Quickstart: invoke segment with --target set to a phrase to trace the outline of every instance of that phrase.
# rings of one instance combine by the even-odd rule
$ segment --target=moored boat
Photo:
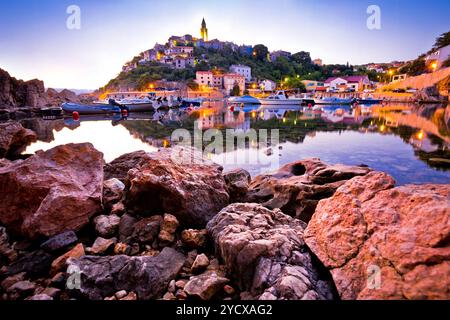
[[[259,99],[256,98],[252,96],[248,95],[243,95],[245,96],[235,97],[231,97],[226,100],[230,103],[236,103],[240,104],[241,103],[249,105],[250,104],[261,104]]]
[[[72,114],[73,112],[77,112],[80,114],[104,114],[121,113],[121,109],[117,106],[112,105],[108,104],[88,104],[68,103],[64,103],[60,106],[64,112]]]
[[[297,98],[289,98],[284,91],[279,91],[274,95],[272,95],[267,98],[259,99],[258,99],[261,105],[295,105],[299,106],[303,103],[303,99]]]

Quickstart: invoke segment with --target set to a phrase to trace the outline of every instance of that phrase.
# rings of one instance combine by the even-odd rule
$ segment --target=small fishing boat
[[[327,97],[323,97],[325,98],[318,99],[314,99],[314,103],[320,105],[349,105],[354,103],[356,99],[352,98],[347,98]]]
[[[245,105],[258,104],[262,104],[259,102],[261,101],[256,98],[249,95],[243,95],[245,96],[236,97],[232,97],[228,98],[227,102],[231,103],[235,104],[235,103],[239,104],[243,103]]]
[[[80,114],[104,114],[121,113],[121,109],[120,107],[108,104],[88,104],[68,103],[63,103],[61,106],[62,110],[66,113],[72,114],[73,112],[77,112]]]
[[[367,105],[374,104],[380,104],[384,101],[382,99],[366,98],[362,98],[360,99],[356,99],[356,102],[359,104]]]

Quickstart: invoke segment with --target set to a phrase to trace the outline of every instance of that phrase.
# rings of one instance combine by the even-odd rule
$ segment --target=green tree
[[[269,52],[268,48],[265,46],[261,44],[257,44],[259,45],[255,45],[253,49],[253,54],[256,59],[260,61],[267,61],[267,56]]]
[[[305,92],[306,90],[306,89],[305,85],[301,82],[302,80],[301,78],[297,77],[287,77],[283,80],[282,84],[282,88],[285,89],[296,89],[302,91],[300,92]]]
[[[230,96],[240,96],[240,89],[238,83],[236,82],[233,87],[233,88],[230,93]]]
[[[292,60],[300,64],[303,64],[308,65],[312,64],[312,60],[309,52],[301,51],[300,52],[293,54],[291,57]]]
[[[447,32],[442,34],[437,38],[433,47],[433,50],[435,50],[439,49],[448,45],[450,45],[450,31]]]

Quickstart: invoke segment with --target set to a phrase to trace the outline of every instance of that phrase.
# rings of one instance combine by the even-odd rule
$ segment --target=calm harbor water
[[[210,159],[224,166],[225,171],[237,167],[246,169],[253,175],[272,170],[279,166],[302,158],[317,157],[328,163],[341,163],[351,165],[364,164],[392,175],[399,185],[410,183],[450,183],[450,106],[421,106],[396,104],[352,107],[348,106],[329,106],[301,111],[296,108],[285,106],[261,106],[230,109],[222,103],[207,103],[195,112],[173,111],[157,114],[131,114],[126,120],[116,116],[82,116],[79,122],[70,118],[55,120],[31,119],[23,120],[21,124],[38,132],[39,140],[30,146],[23,152],[29,154],[41,150],[46,150],[57,145],[75,142],[91,142],[96,148],[104,153],[105,160],[109,162],[122,154],[138,150],[155,151],[159,148],[170,145],[172,132],[177,129],[183,128],[191,132],[200,128],[204,130],[214,127],[224,133],[226,129],[274,129],[279,129],[279,143],[270,147],[259,148],[258,142],[250,141],[243,146],[220,152],[207,153]],[[239,159],[237,163],[229,159]],[[252,159],[258,159],[257,164]]]

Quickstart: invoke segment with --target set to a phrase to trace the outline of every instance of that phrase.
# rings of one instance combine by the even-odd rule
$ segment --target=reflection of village
[[[360,105],[352,106],[332,106],[306,107],[302,109],[282,106],[243,106],[231,107],[222,102],[208,102],[197,110],[190,112],[179,110],[171,110],[158,114],[145,114],[133,116],[124,119],[119,116],[83,116],[80,121],[88,121],[111,120],[112,124],[124,126],[132,136],[154,147],[167,147],[171,145],[170,137],[173,131],[178,128],[184,128],[192,131],[196,129],[206,130],[212,128],[221,130],[230,129],[246,131],[251,128],[258,129],[279,129],[280,142],[302,143],[306,136],[313,137],[317,132],[326,131],[342,131],[349,130],[386,135],[390,134],[399,136],[414,148],[416,155],[431,166],[450,170],[450,105],[446,107],[435,105],[420,106],[408,104],[398,104],[376,105],[368,107]],[[53,134],[65,127],[75,130],[81,123],[75,122],[70,118],[52,121],[35,118],[21,121],[24,126],[38,132],[38,140],[48,142],[54,140]],[[247,147],[257,147],[257,144],[251,144]]]
[[[213,105],[199,111],[198,129],[217,128],[221,129],[228,128],[246,130],[253,128],[259,123],[259,128],[264,126],[264,122],[276,120],[280,130],[280,138],[285,141],[291,140],[296,131],[302,131],[303,136],[293,138],[294,142],[302,142],[305,136],[314,136],[316,131],[356,130],[362,133],[394,134],[401,136],[404,141],[412,145],[416,152],[429,154],[426,160],[437,166],[450,167],[450,105],[445,108],[438,105],[419,106],[404,104],[391,104],[387,105],[361,106],[336,106],[306,107],[302,110],[286,107],[267,107],[251,108],[247,107],[221,108]]]

